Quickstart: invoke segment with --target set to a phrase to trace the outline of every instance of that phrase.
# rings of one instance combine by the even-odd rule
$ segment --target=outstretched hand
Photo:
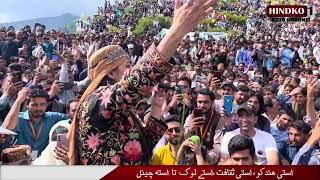
[[[189,0],[183,4],[181,0],[175,0],[175,11],[173,19],[172,24],[169,31],[159,44],[157,48],[161,55],[166,59],[170,59],[175,52],[179,44],[185,35],[197,27],[203,19],[209,15],[213,10],[213,6],[217,0]]]
[[[175,0],[175,11],[171,28],[175,29],[176,33],[178,30],[180,35],[181,33],[183,36],[191,31],[196,27],[198,26],[201,21],[211,13],[212,13],[213,9],[212,5],[215,4],[216,0],[189,0],[185,3],[183,4],[182,0]]]

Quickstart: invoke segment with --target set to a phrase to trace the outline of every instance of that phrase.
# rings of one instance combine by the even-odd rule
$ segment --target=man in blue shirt
[[[68,115],[54,112],[45,112],[47,107],[47,102],[49,98],[48,94],[46,91],[39,89],[35,89],[23,88],[18,94],[18,96],[6,118],[2,126],[5,128],[15,131],[18,135],[16,136],[17,142],[16,144],[25,144],[31,146],[32,150],[32,154],[33,158],[38,157],[48,144],[49,140],[49,133],[53,125],[62,120],[68,119]],[[20,112],[20,108],[24,101],[26,103],[28,111],[24,112]]]
[[[272,136],[275,138],[276,142],[285,141],[289,140],[288,139],[288,129],[289,127],[295,119],[295,113],[290,109],[280,109],[278,114],[276,118],[276,123],[271,124],[271,126],[270,128]]]
[[[299,120],[297,121],[292,123],[289,128],[289,138],[287,141],[283,141],[277,142],[277,146],[278,150],[282,157],[288,161],[291,164],[293,160],[299,151],[302,146],[306,143],[309,137],[309,132],[311,131],[311,127],[303,121]]]
[[[237,66],[244,61],[246,52],[247,50],[247,45],[245,42],[242,46],[242,48],[237,51],[236,58],[235,62]]]
[[[292,45],[290,42],[287,47],[285,44],[283,48],[285,49],[282,52],[280,59],[281,63],[289,67],[291,67],[292,63],[293,53]]]
[[[255,68],[254,63],[252,56],[252,53],[254,49],[253,44],[252,42],[249,42],[248,49],[246,49],[245,54],[244,52],[243,58],[242,60],[245,65],[245,69],[247,70],[251,64],[252,65],[253,65]]]

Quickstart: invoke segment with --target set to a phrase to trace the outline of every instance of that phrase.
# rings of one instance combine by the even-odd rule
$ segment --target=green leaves
[[[227,32],[224,28],[220,27],[211,27],[213,28],[209,28],[208,31],[209,32]]]
[[[158,20],[160,27],[165,28],[166,28],[170,27],[172,20],[172,18],[170,17],[155,16],[153,17],[146,17],[140,18],[137,25],[133,31],[134,34],[139,37],[143,36],[146,31],[153,26],[153,22]]]
[[[108,28],[108,33],[119,33],[120,32],[120,28],[115,26],[111,26],[109,27]]]
[[[248,18],[247,16],[241,16],[227,12],[222,12],[223,15],[227,17],[226,18],[230,21],[234,23],[238,23],[242,25],[245,25]]]

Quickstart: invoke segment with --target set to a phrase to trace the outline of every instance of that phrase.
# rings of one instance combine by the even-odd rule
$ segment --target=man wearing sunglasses
[[[166,146],[162,147],[159,147],[155,152],[151,162],[151,165],[176,165],[179,163],[176,159],[176,155],[179,148],[179,140],[181,136],[181,125],[179,120],[179,116],[175,115],[171,115],[167,117],[166,117],[164,121],[165,121],[167,125],[167,129],[165,133],[165,137],[168,142]]]

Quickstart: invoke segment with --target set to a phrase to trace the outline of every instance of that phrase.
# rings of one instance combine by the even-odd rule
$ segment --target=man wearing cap
[[[138,59],[138,56],[134,54],[134,45],[133,44],[129,44],[127,45],[128,49],[128,54],[132,65],[135,65]]]
[[[221,157],[220,161],[223,162],[230,158],[228,150],[228,145],[232,137],[233,137],[239,134],[251,137],[254,143],[257,160],[257,164],[262,165],[275,165],[279,164],[278,152],[276,143],[274,139],[271,134],[265,132],[255,128],[254,127],[257,121],[257,117],[254,109],[249,106],[245,104],[239,107],[237,111],[237,120],[240,128],[230,132],[227,132],[224,136],[222,140],[221,147]]]

